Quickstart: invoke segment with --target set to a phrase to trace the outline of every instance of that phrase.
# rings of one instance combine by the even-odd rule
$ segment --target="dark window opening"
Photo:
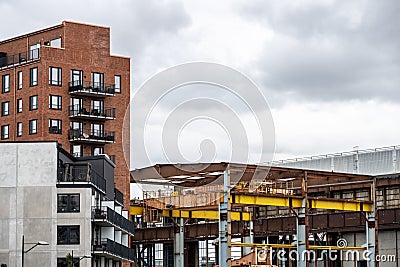
[[[73,226],[57,226],[57,244],[62,245],[75,244],[79,244],[80,242],[80,227],[79,225],[75,225]]]

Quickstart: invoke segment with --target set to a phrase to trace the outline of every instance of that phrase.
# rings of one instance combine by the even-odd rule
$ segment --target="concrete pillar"
[[[297,223],[297,249],[298,257],[297,266],[300,267],[306,267],[308,266],[307,261],[307,253],[306,255],[307,248],[307,244],[306,246],[307,241],[306,224],[306,217],[305,208],[300,208],[298,212]],[[303,202],[305,202],[305,199],[303,199]]]
[[[231,229],[230,206],[230,175],[228,170],[224,170],[224,175],[223,200],[219,205],[219,267],[231,267]]]
[[[253,221],[248,221],[250,222],[246,222],[248,229],[249,227],[250,232],[249,236],[246,236],[242,238],[242,242],[245,243],[254,243],[254,240]],[[250,253],[251,253],[252,247],[242,247],[242,256],[244,256]]]
[[[176,227],[179,228],[175,231],[174,242],[174,267],[184,267],[184,219],[182,218],[178,218],[177,221],[178,226]]]
[[[375,217],[375,213],[373,212],[369,212],[371,213],[367,213],[366,230],[366,244],[368,252],[368,258],[370,259],[367,263],[369,267],[375,267],[375,260],[376,242],[376,238]]]

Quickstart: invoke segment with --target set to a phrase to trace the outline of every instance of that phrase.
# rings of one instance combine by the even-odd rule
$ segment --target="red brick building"
[[[79,157],[101,154],[107,154],[116,165],[115,172],[115,185],[124,195],[125,207],[129,207],[130,186],[129,179],[129,171],[124,158],[123,146],[129,149],[129,137],[123,140],[122,133],[124,116],[130,100],[130,61],[128,57],[110,55],[110,28],[65,21],[58,25],[19,36],[0,42],[0,93],[1,115],[0,123],[1,141],[52,140],[58,141],[64,149]]]

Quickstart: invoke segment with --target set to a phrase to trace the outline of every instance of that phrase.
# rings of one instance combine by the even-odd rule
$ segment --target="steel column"
[[[245,243],[254,243],[254,240],[253,221],[249,221],[247,224],[248,227],[250,231],[249,236],[246,236],[242,238],[242,242]],[[250,253],[251,253],[251,247],[243,247],[242,250],[242,256],[244,256]]]
[[[219,205],[219,265],[221,267],[231,267],[231,229],[230,206],[230,174],[228,170],[224,170],[224,175],[223,200]]]
[[[375,224],[375,213],[373,212],[369,212],[371,213],[367,213],[366,228],[366,243],[367,249],[369,252],[368,258],[370,259],[368,262],[368,267],[375,267],[375,245],[376,241],[375,237],[376,233]]]
[[[298,209],[297,220],[296,219],[297,231],[297,250],[298,256],[297,254],[298,259],[297,264],[298,267],[309,267],[308,260],[308,216],[308,197],[307,193],[308,189],[307,178],[307,172],[304,172],[304,176],[302,180],[302,207]]]
[[[298,257],[297,266],[300,267],[306,267],[308,266],[307,261],[307,241],[306,220],[306,216],[305,209],[307,208],[300,208],[298,212],[297,223],[297,249]],[[303,201],[305,206],[305,198]]]
[[[177,228],[175,232],[174,241],[174,267],[184,267],[184,219],[182,218],[178,218],[177,221]]]

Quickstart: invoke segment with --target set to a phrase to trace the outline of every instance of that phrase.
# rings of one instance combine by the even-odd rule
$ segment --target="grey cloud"
[[[283,4],[266,4],[259,2],[243,5],[241,11],[254,21],[262,22],[264,26],[273,29],[277,37],[266,45],[264,53],[254,65],[262,73],[259,81],[267,93],[272,96],[273,102],[282,101],[285,96],[290,96],[299,99],[321,99],[327,101],[345,99],[379,99],[396,100],[400,99],[400,49],[400,22],[398,15],[400,8],[400,1],[369,1],[362,5],[340,1],[328,5],[320,3],[294,6]]]
[[[8,14],[13,14],[15,15],[0,16],[0,23],[8,26],[3,28],[0,34],[0,39],[4,39],[48,26],[57,24],[64,20],[71,20],[80,22],[97,24],[111,27],[111,38],[112,52],[118,54],[130,56],[135,63],[140,61],[144,62],[146,59],[140,57],[149,46],[154,44],[162,45],[164,39],[177,34],[179,30],[190,25],[191,20],[183,5],[180,1],[157,1],[153,0],[147,1],[125,1],[121,0],[111,1],[80,1],[76,0],[68,1],[48,1],[44,0],[32,1],[25,1],[17,0],[10,2],[0,2],[1,10],[6,10]]]

